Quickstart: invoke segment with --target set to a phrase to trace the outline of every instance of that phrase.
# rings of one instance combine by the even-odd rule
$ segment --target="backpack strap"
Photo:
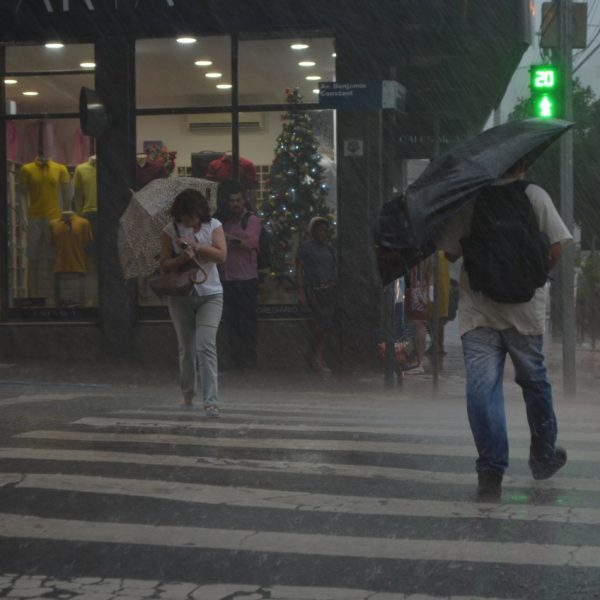
[[[246,230],[248,223],[250,217],[253,213],[246,211],[242,217],[241,222],[241,226],[243,230]]]

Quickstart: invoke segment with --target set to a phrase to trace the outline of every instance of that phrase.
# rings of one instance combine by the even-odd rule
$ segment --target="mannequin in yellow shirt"
[[[69,184],[69,175],[65,166],[55,162],[47,157],[40,155],[33,161],[22,166],[19,175],[19,179],[21,222],[25,225],[27,233],[28,280],[29,297],[37,297],[41,291],[45,290],[47,296],[53,288],[51,284],[42,288],[40,279],[44,272],[51,278],[50,263],[52,259],[49,243],[49,220],[60,218],[63,208],[68,208],[69,200],[68,188]]]

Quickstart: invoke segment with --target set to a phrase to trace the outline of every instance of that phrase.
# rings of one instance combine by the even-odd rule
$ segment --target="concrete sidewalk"
[[[396,394],[400,398],[404,396],[427,398],[434,398],[431,364],[427,360],[425,375],[405,375],[402,385],[386,391],[384,384],[383,369],[365,369],[346,373],[316,374],[301,366],[294,370],[285,371],[265,368],[244,372],[228,371],[220,373],[220,384],[223,390],[242,392],[246,389],[283,393],[287,391],[324,391],[339,394]],[[62,387],[95,387],[113,386],[136,389],[143,395],[143,388],[171,388],[176,395],[178,382],[177,368],[171,365],[162,367],[119,364],[106,365],[76,364],[66,364],[50,361],[43,362],[24,361],[12,364],[0,362],[0,389],[12,388],[21,386]],[[577,346],[577,399],[584,402],[599,399],[598,389],[600,382],[600,349],[593,350],[584,346]],[[442,360],[437,397],[464,396],[465,383],[461,346],[447,341],[446,348],[447,353]],[[554,394],[557,399],[564,397],[562,386],[562,347],[560,343],[547,342],[545,349],[549,375],[554,388]],[[508,394],[514,377],[512,366],[508,360],[505,376]]]

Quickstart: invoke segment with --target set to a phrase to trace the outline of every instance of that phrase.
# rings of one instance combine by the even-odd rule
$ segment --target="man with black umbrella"
[[[506,355],[510,355],[515,368],[517,384],[522,388],[531,436],[529,465],[534,479],[548,479],[566,463],[567,455],[564,449],[556,446],[557,424],[553,407],[551,386],[548,380],[542,350],[547,290],[544,284],[549,269],[555,266],[565,245],[571,242],[572,237],[557,212],[550,197],[542,188],[523,179],[528,162],[522,160],[509,170],[503,178],[484,189],[446,224],[437,240],[437,246],[452,261],[463,255],[464,263],[461,273],[459,322],[465,360],[468,417],[477,449],[478,497],[483,500],[500,499],[503,474],[508,465],[508,444],[502,385]]]

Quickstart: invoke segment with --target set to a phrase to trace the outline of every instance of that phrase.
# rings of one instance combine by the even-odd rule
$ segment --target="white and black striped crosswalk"
[[[222,420],[207,420],[200,411],[179,409],[157,399],[142,406],[86,410],[68,419],[11,432],[0,444],[0,597],[35,598],[214,600],[275,598],[295,600],[557,599],[600,599],[600,408],[574,405],[560,420],[560,439],[569,450],[569,463],[552,481],[534,482],[527,471],[528,434],[521,406],[508,406],[512,464],[505,478],[501,503],[479,503],[475,498],[474,449],[462,404],[457,401],[405,401],[382,395],[367,399],[319,393],[250,396],[225,402]]]

